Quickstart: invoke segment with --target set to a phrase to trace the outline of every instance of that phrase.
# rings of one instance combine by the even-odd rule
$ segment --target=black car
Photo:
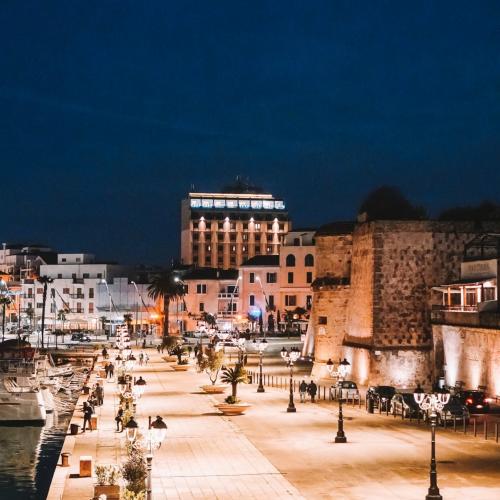
[[[459,394],[459,398],[462,404],[466,406],[471,413],[486,413],[490,411],[490,406],[491,400],[483,391],[475,390],[466,390],[468,391],[463,391]]]
[[[368,388],[366,395],[366,399],[368,402],[369,398],[373,403],[373,408],[380,408],[383,412],[389,409],[392,398],[397,390],[392,386],[372,386]]]
[[[89,336],[82,333],[74,333],[73,335],[72,333],[71,339],[72,341],[81,342],[91,342],[91,338]]]
[[[437,425],[444,425],[446,421],[446,423],[450,424],[454,421],[464,421],[467,425],[469,422],[470,415],[466,406],[462,404],[460,398],[456,396],[451,396],[449,401],[442,410],[437,410]],[[430,416],[428,411],[424,415],[424,420],[428,420]]]
[[[404,415],[406,418],[418,416],[420,410],[418,405],[415,400],[413,393],[408,393],[396,392],[392,398],[391,403],[390,410],[392,414]]]

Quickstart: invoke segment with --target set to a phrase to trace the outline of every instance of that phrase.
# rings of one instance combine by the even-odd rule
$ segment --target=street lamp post
[[[339,362],[336,372],[333,368],[333,363],[330,358],[326,364],[326,365],[329,372],[332,376],[336,376],[343,381],[350,367],[350,363],[345,359]],[[340,387],[340,394],[338,399],[339,403],[338,430],[335,439],[335,443],[346,443],[347,441],[343,426],[342,396],[342,387]]]
[[[300,352],[297,347],[292,347],[289,352],[284,346],[281,351],[281,355],[283,359],[286,362],[290,369],[290,377],[289,400],[289,404],[286,412],[296,412],[293,397],[293,368],[294,364],[300,356]]]
[[[167,426],[161,417],[157,416],[155,421],[151,423],[151,417],[149,417],[149,425],[147,442],[148,446],[148,454],[146,455],[147,469],[146,496],[146,500],[152,500],[152,462],[154,450],[160,447],[166,436]]]
[[[435,447],[435,433],[437,418],[437,411],[443,409],[450,399],[450,393],[426,394],[419,386],[414,393],[414,398],[419,407],[424,411],[430,411],[431,435],[431,450],[430,473],[430,485],[426,496],[426,500],[443,500],[437,484],[437,473]]]
[[[258,349],[259,355],[259,382],[257,392],[262,393],[266,391],[263,385],[263,353],[268,345],[268,341],[264,338],[258,342],[254,338],[253,345],[254,343],[254,348]]]

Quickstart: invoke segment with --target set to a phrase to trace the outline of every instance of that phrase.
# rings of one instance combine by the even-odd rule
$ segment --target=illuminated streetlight
[[[125,427],[126,431],[126,436],[128,440],[131,444],[134,443],[137,437],[138,429],[138,425],[136,421],[135,421],[133,417],[131,417]]]
[[[334,365],[330,358],[326,364],[329,373],[333,376],[337,376],[342,382],[344,380],[348,372],[350,367],[350,363],[344,358],[344,360],[339,361],[338,365],[337,370],[334,370]],[[339,404],[339,408],[338,427],[337,434],[335,438],[335,443],[346,443],[347,439],[344,432],[343,425],[342,398],[342,386],[340,387]]]
[[[290,383],[289,400],[289,404],[286,412],[297,412],[294,404],[293,395],[293,368],[294,364],[300,356],[300,352],[297,347],[292,347],[289,352],[284,346],[281,351],[281,355],[284,361],[286,362],[290,369]]]
[[[267,339],[263,338],[258,342],[254,338],[253,345],[254,343],[254,348],[258,349],[259,355],[259,384],[257,390],[260,393],[265,392],[265,389],[263,385],[263,353],[268,345]]]
[[[140,375],[139,379],[136,380],[134,384],[133,391],[135,397],[139,398],[143,395],[146,390],[146,381]]]
[[[426,500],[442,500],[437,483],[437,473],[435,447],[435,433],[437,418],[437,410],[441,411],[450,400],[450,393],[427,394],[418,386],[414,393],[414,400],[423,411],[430,411],[431,433],[431,451],[430,474],[430,485],[426,496]]]

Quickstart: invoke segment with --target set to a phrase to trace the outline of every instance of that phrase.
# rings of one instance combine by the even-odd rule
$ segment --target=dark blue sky
[[[198,190],[216,189],[240,173],[286,199],[295,225],[317,225],[336,218],[352,218],[366,192],[384,183],[399,185],[411,200],[426,205],[432,213],[451,205],[498,198],[500,147],[500,2],[496,1],[283,1],[94,1],[5,0],[0,3],[0,142],[2,173],[2,241],[39,240],[62,250],[85,250],[123,261],[161,263],[178,254],[179,202],[193,182]]]

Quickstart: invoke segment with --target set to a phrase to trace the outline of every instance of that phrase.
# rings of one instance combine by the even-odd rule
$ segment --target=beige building
[[[225,269],[235,268],[257,255],[278,255],[284,236],[291,228],[283,199],[275,199],[273,195],[250,192],[242,193],[191,193],[181,202],[181,259],[183,264]]]
[[[285,236],[284,243],[280,251],[280,269],[279,273],[280,295],[280,304],[282,309],[291,311],[298,307],[307,311],[311,310],[313,294],[311,288],[315,275],[315,230],[295,230],[290,232]]]

